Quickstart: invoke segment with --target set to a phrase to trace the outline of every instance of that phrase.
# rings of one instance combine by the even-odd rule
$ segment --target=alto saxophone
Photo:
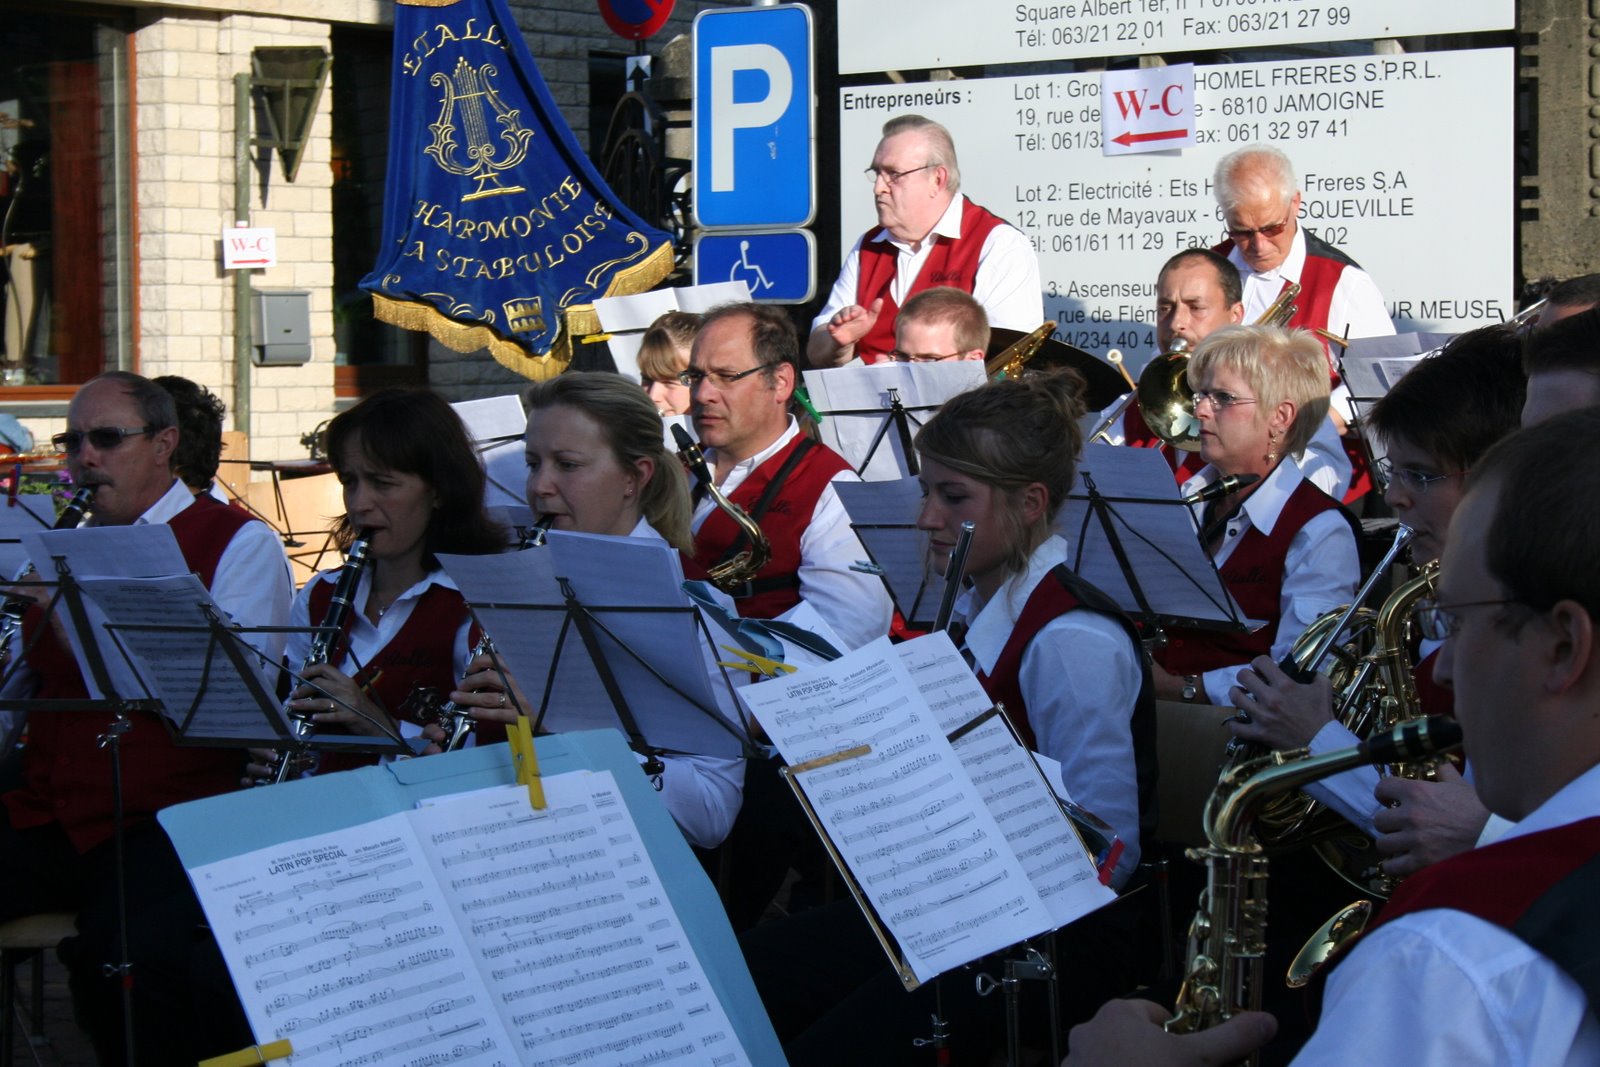
[[[700,447],[681,426],[674,425],[671,429],[681,460],[720,510],[727,514],[743,531],[751,546],[732,558],[716,564],[708,570],[709,579],[718,589],[731,594],[748,584],[771,558],[771,546],[760,527],[743,508],[729,500],[716,484]]]
[[[1189,858],[1207,865],[1207,882],[1190,928],[1187,962],[1173,1017],[1165,1024],[1168,1032],[1187,1033],[1212,1028],[1240,1012],[1260,1010],[1267,915],[1266,882],[1268,863],[1256,834],[1256,821],[1264,805],[1277,797],[1325,777],[1371,762],[1403,762],[1421,759],[1459,745],[1462,733],[1456,721],[1442,716],[1403,724],[1353,747],[1312,758],[1304,749],[1272,753],[1224,771],[1203,813],[1208,847],[1188,850]]]

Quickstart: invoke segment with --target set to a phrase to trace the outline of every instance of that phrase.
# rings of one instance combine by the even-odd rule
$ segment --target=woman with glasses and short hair
[[[1154,653],[1156,694],[1164,699],[1222,704],[1238,669],[1260,654],[1281,662],[1301,633],[1322,613],[1351,600],[1360,572],[1354,521],[1333,499],[1306,479],[1290,457],[1304,450],[1327,411],[1330,390],[1322,345],[1310,333],[1264,326],[1230,326],[1212,333],[1195,349],[1187,371],[1200,427],[1200,454],[1208,464],[1180,490],[1185,497],[1226,476],[1253,476],[1250,484],[1206,504],[1200,512],[1200,535],[1245,618],[1266,623],[1254,632],[1167,628],[1168,644]]]

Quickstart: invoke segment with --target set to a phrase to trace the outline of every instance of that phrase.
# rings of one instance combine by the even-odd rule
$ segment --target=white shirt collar
[[[1251,527],[1259,530],[1269,536],[1289,499],[1304,478],[1292,456],[1286,456],[1269,475],[1258,484],[1239,509],[1248,519]],[[1222,474],[1214,467],[1208,464],[1182,485],[1180,495],[1186,497],[1220,478]]]
[[[1051,535],[1030,556],[1026,569],[1007,578],[989,601],[977,609],[976,592],[972,587],[965,588],[958,598],[954,614],[969,624],[964,643],[977,665],[986,674],[991,673],[1012,632],[1029,596],[1050,571],[1067,560],[1069,550],[1066,540],[1059,535]]]
[[[774,441],[761,451],[739,462],[732,467],[724,483],[735,478],[741,481],[754,469],[785,447],[799,432],[799,426],[795,416],[789,415],[785,430]],[[706,448],[704,451],[708,462],[714,466],[715,448]]]
[[[164,524],[195,503],[196,499],[192,490],[179,479],[174,479],[166,493],[161,497],[135,521],[133,525],[152,524]]]
[[[933,236],[940,236],[955,239],[960,238],[965,195],[956,194],[928,235],[919,245],[915,252],[919,253],[927,249]],[[912,252],[911,243],[896,238],[886,227],[881,229],[873,236],[872,241],[888,242],[898,249],[907,252]]]

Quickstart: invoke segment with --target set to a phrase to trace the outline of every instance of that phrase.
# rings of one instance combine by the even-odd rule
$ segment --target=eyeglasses
[[[1224,230],[1225,235],[1237,243],[1241,243],[1254,237],[1259,236],[1270,239],[1276,238],[1281,235],[1290,223],[1292,217],[1286,217],[1282,222],[1268,225],[1256,229],[1240,228],[1228,228]]]
[[[159,428],[151,425],[133,428],[117,427],[96,427],[85,431],[71,430],[54,435],[51,439],[52,443],[57,450],[70,454],[78,453],[86,439],[99,452],[119,447],[127,437],[137,435],[147,435],[155,433]]]
[[[890,358],[895,362],[925,363],[938,362],[959,359],[964,353],[958,352],[946,354],[914,354],[895,349],[889,353]]]
[[[896,171],[884,168],[869,167],[863,172],[870,184],[876,185],[880,177],[891,187],[896,185],[907,176],[937,165],[930,163],[919,167],[903,171]]]
[[[1193,393],[1193,401],[1196,408],[1203,402],[1211,404],[1216,410],[1220,411],[1236,405],[1250,404],[1258,402],[1257,398],[1240,397],[1229,392],[1218,390],[1198,390]]]
[[[1404,487],[1419,494],[1426,494],[1432,485],[1450,478],[1465,475],[1469,471],[1431,472],[1410,468],[1396,468],[1386,456],[1376,461],[1375,467],[1386,484],[1398,481]]]
[[[692,390],[708,378],[720,388],[729,386],[755,373],[779,365],[775,362],[761,364],[740,372],[706,371],[688,369],[679,374],[677,378],[678,382]]]
[[[1441,641],[1458,636],[1462,623],[1461,613],[1466,609],[1487,606],[1503,606],[1520,603],[1511,599],[1487,600],[1446,605],[1437,600],[1425,599],[1413,604],[1412,613],[1422,638],[1432,641]]]

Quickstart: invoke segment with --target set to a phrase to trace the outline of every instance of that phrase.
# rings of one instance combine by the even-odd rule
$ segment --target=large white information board
[[[1003,0],[839,0],[839,72],[854,73],[1141,54],[1424,35],[1504,29],[1514,26],[1515,0],[1073,0],[1061,3]]]
[[[1512,313],[1514,223],[1512,49],[1494,49],[1195,67],[1197,145],[1181,152],[1105,157],[1100,145],[1099,75],[1073,74],[841,89],[841,235],[846,249],[876,221],[871,200],[855,173],[869,163],[885,119],[912,110],[950,128],[962,167],[962,191],[1027,232],[1039,254],[1047,314],[1059,319],[1061,339],[1099,354],[1119,347],[1137,367],[1153,349],[1154,281],[1161,264],[1177,250],[1220,242],[1223,228],[1209,180],[1221,155],[1249,143],[1266,142],[1282,148],[1294,162],[1303,192],[1301,224],[1347,252],[1375,278],[1399,330],[1457,331],[1500,320]]]

